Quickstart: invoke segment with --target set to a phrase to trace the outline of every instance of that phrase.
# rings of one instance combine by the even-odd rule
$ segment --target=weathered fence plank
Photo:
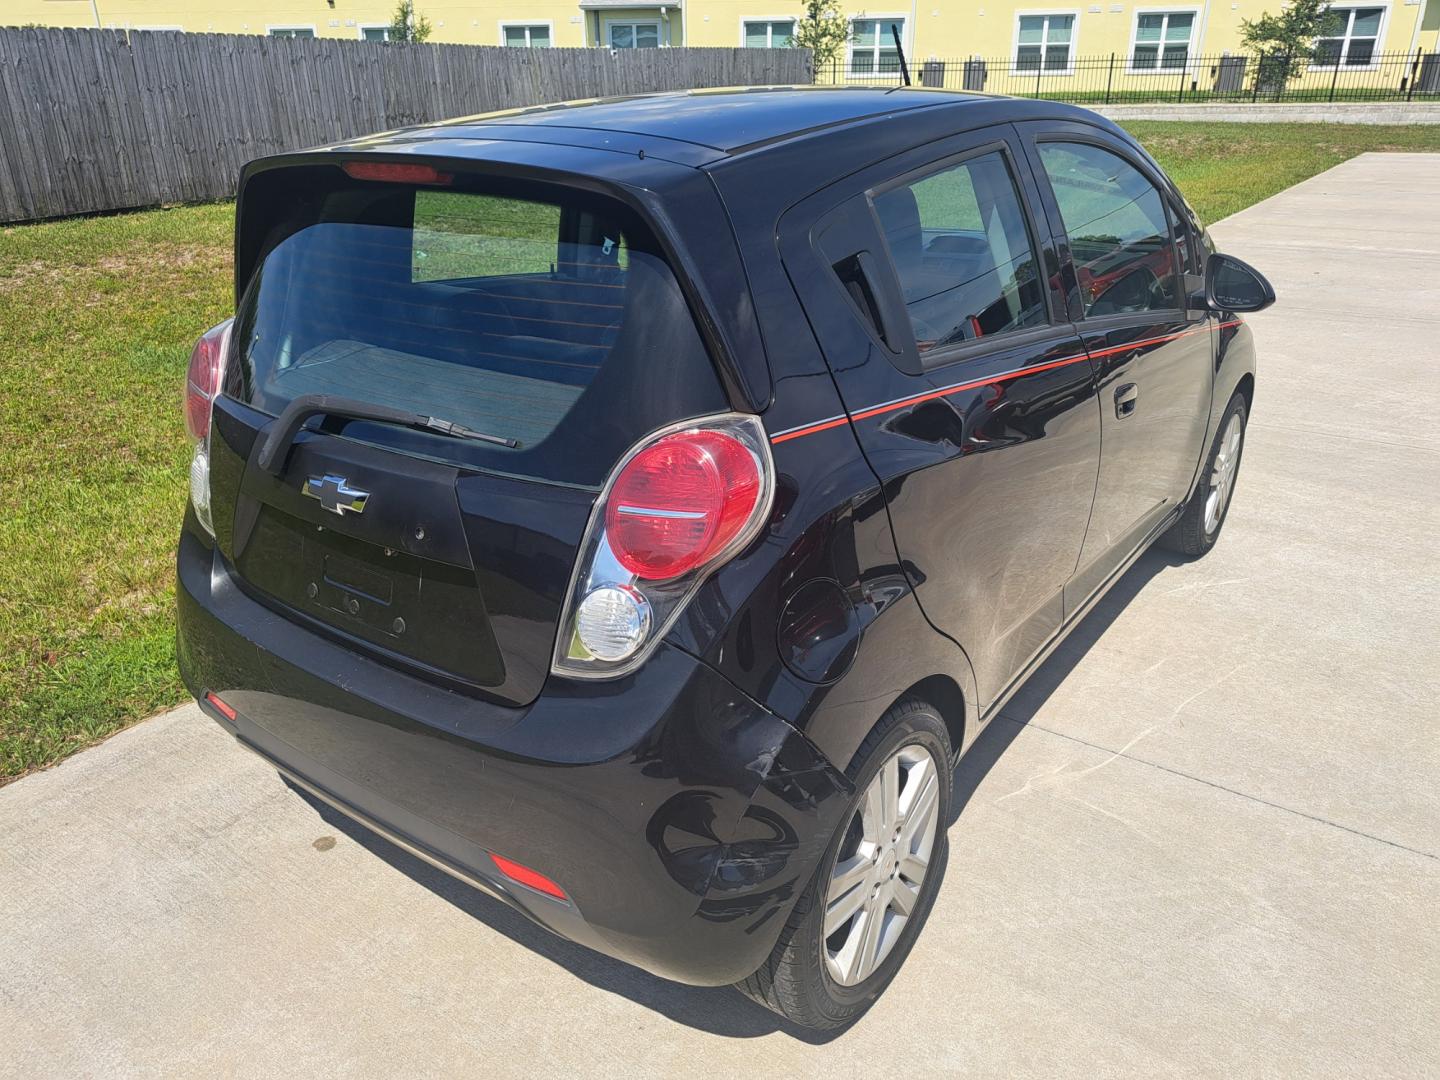
[[[528,49],[159,32],[0,27],[0,222],[230,196],[242,164],[253,158],[414,124],[495,110],[563,100],[715,86],[810,82],[810,52],[796,49]]]

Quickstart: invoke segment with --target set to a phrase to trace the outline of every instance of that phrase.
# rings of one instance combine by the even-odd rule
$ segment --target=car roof
[[[897,87],[778,86],[685,90],[531,107],[442,122],[442,127],[465,129],[480,138],[491,137],[489,128],[515,125],[600,131],[652,137],[695,145],[727,154],[888,113],[900,113],[931,106],[995,100],[982,95]]]

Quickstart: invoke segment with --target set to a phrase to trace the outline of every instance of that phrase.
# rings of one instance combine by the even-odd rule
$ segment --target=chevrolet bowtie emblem
[[[310,476],[302,487],[303,494],[319,501],[324,509],[341,516],[348,512],[359,513],[364,512],[370,493],[351,487],[345,477],[329,474],[322,477]]]

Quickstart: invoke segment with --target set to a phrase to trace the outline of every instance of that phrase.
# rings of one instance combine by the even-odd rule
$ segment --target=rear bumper
[[[676,981],[715,986],[744,978],[763,962],[833,832],[850,785],[799,732],[746,697],[715,671],[674,647],[662,646],[638,673],[612,683],[578,684],[553,679],[536,701],[522,710],[493,705],[414,679],[289,621],[240,592],[218,556],[187,527],[178,551],[178,655],[184,681],[211,717],[302,787],[419,856],[489,893],[566,938]],[[562,902],[501,875],[490,853],[521,862],[559,883],[569,898]],[[210,690],[237,712],[231,720],[203,700]]]

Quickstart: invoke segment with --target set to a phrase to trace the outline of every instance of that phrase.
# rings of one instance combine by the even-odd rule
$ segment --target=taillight
[[[184,399],[184,408],[187,431],[192,440],[201,441],[208,436],[212,404],[219,391],[224,370],[225,354],[233,319],[229,319],[206,332],[195,344],[189,362]]]
[[[187,432],[194,443],[190,472],[190,497],[197,519],[205,530],[213,537],[214,529],[210,503],[209,440],[213,404],[220,391],[233,319],[228,319],[205,333],[197,342],[192,351],[187,372],[183,404]]]
[[[766,435],[757,417],[729,414],[680,424],[654,435],[635,447],[619,462],[591,517],[564,612],[552,668],[558,674],[595,678],[618,677],[642,663],[704,579],[750,543],[762,526],[773,500],[773,469]]]
[[[712,559],[748,521],[760,496],[760,465],[749,449],[734,436],[717,430],[697,430],[667,435],[632,457],[615,479],[606,508],[606,528],[613,552],[621,565],[642,579],[661,580],[676,577]]]

